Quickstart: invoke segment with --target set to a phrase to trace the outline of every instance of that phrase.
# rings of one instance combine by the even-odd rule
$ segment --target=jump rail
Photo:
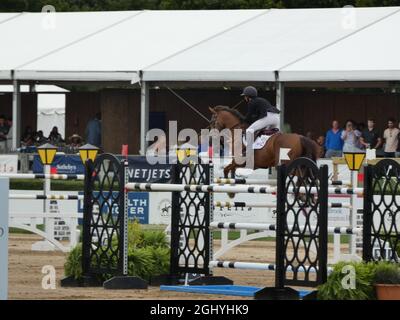
[[[62,180],[84,180],[85,175],[81,174],[39,174],[21,173],[17,174],[9,173],[1,173],[0,177],[6,177],[12,179],[41,179]]]
[[[263,203],[241,202],[232,202],[220,201],[216,201],[215,203],[214,201],[214,206],[218,208],[276,208],[276,203]],[[328,203],[328,207],[331,208],[351,208],[353,207],[349,204],[340,203],[336,203],[332,202],[334,203]]]
[[[85,196],[81,195],[60,195],[62,194],[46,195],[26,194],[10,194],[8,199],[34,200],[83,200]]]
[[[217,185],[213,184],[209,185],[192,185],[172,184],[150,183],[129,183],[125,185],[126,191],[146,191],[169,192],[201,192],[206,193],[210,192],[221,193],[250,193],[271,194],[275,194],[277,191],[277,187],[266,186],[262,185]],[[362,195],[364,190],[363,188],[351,188],[329,187],[328,190],[328,194],[355,194]],[[289,193],[307,193],[316,194],[319,190],[315,187],[290,187],[287,189]]]
[[[244,230],[249,230],[272,231],[276,231],[276,224],[248,223],[240,223],[218,222],[211,222],[209,227],[216,229]],[[353,234],[362,235],[362,228],[338,227],[328,227],[328,234]],[[316,230],[317,226],[298,226],[290,225],[286,227],[291,232],[295,231],[299,233],[305,231],[306,233],[310,231],[313,232]]]

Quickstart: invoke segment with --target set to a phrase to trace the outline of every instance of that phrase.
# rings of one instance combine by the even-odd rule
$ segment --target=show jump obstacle
[[[188,274],[204,275],[189,284],[223,284],[232,283],[229,279],[212,276],[213,268],[227,268],[269,270],[275,271],[275,286],[263,289],[256,293],[256,298],[263,299],[298,298],[300,294],[289,286],[315,287],[325,282],[328,274],[327,258],[328,233],[363,234],[363,259],[367,261],[385,259],[399,262],[396,252],[400,245],[400,236],[397,217],[399,209],[400,164],[387,158],[376,165],[365,167],[364,188],[329,187],[327,166],[319,167],[309,159],[300,158],[287,165],[278,166],[277,187],[260,185],[242,186],[238,185],[222,186],[214,184],[212,164],[173,165],[172,184],[150,184],[128,183],[126,174],[127,164],[108,154],[102,154],[94,162],[88,161],[86,167],[84,205],[83,244],[83,285],[99,284],[96,280],[100,274],[111,274],[115,276],[103,284],[105,288],[147,288],[147,283],[140,278],[127,276],[127,192],[134,190],[157,192],[172,192],[171,239],[171,258],[170,275],[161,279],[172,284]],[[213,259],[213,243],[212,230],[217,228],[254,229],[267,229],[276,231],[276,259],[274,264],[265,264],[237,261],[219,261]],[[277,196],[277,220],[275,225],[213,222],[214,192],[228,192],[271,193]],[[363,228],[328,228],[328,197],[330,193],[339,194],[362,194],[364,198],[364,211]],[[71,285],[73,281],[67,278],[62,285]]]

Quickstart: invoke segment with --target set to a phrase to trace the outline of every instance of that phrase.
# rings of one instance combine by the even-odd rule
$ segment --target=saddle
[[[279,130],[278,128],[266,129],[266,128],[255,132],[254,137],[255,141],[258,137],[265,135],[268,136],[271,136],[279,132]]]

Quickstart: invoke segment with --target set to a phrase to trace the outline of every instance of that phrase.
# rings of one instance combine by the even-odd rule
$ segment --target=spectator
[[[325,146],[325,137],[323,136],[319,136],[316,141],[319,146],[320,150],[319,155],[320,158],[324,157],[325,153],[326,153]]]
[[[371,119],[368,119],[367,128],[363,130],[360,138],[360,142],[366,150],[367,149],[374,149],[378,150],[382,145],[382,139],[380,134],[376,128],[375,127],[375,123],[374,119],[369,118]]]
[[[13,134],[12,123],[12,119],[13,118],[9,117],[6,119],[6,123],[9,129],[7,135],[7,152],[13,151],[12,150],[12,140]]]
[[[29,126],[27,126],[22,136],[22,145],[25,146],[32,146],[34,143],[34,134],[35,136],[33,129]]]
[[[59,134],[57,125],[56,127],[55,125],[52,129],[48,138],[49,143],[52,144],[57,145],[63,142],[63,140],[61,134]]]
[[[361,136],[361,132],[356,129],[354,123],[351,119],[346,122],[345,130],[342,132],[341,137],[344,143],[343,147],[343,151],[346,152],[362,152],[360,142],[359,140]]]
[[[326,158],[337,157],[342,157],[343,141],[341,138],[342,131],[339,127],[339,123],[336,119],[332,123],[332,129],[329,130],[326,135],[325,144],[325,149],[327,150],[325,156]]]
[[[6,120],[4,115],[0,115],[0,151],[1,153],[5,153],[7,148],[7,136],[9,129],[9,128],[6,123]]]
[[[96,146],[100,148],[101,146],[101,113],[97,113],[94,119],[90,120],[87,125],[85,132],[86,140],[89,144]]]
[[[39,130],[36,134],[34,139],[35,143],[35,145],[39,146],[44,144],[47,143],[47,140],[45,136],[44,135],[42,130]]]
[[[78,148],[82,146],[83,145],[83,141],[82,137],[81,137],[77,134],[73,134],[69,139],[70,143],[70,147],[73,148]]]
[[[315,141],[315,135],[312,131],[308,131],[306,134],[306,137],[310,139]]]
[[[400,130],[399,129],[395,127],[395,122],[392,118],[388,120],[388,127],[384,132],[383,139],[384,137],[385,143],[384,152],[384,156],[387,157],[393,158],[394,157],[398,147],[399,137]]]
[[[398,139],[398,145],[396,155],[395,153],[396,158],[400,158],[400,134],[399,132]],[[400,129],[400,121],[399,123],[399,131]]]

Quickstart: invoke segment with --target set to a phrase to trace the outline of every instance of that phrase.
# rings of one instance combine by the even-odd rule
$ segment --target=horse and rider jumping
[[[241,95],[248,104],[248,113],[243,117],[237,110],[222,106],[218,106],[210,109],[213,115],[211,123],[211,128],[219,130],[228,129],[231,133],[231,137],[236,137],[233,130],[242,129],[248,135],[252,135],[254,141],[258,133],[262,132],[263,134],[272,135],[261,149],[254,150],[253,169],[263,168],[264,169],[277,166],[280,162],[280,149],[285,148],[290,149],[288,155],[290,159],[281,161],[281,163],[289,163],[300,157],[306,157],[316,161],[319,151],[317,143],[307,137],[297,134],[288,134],[279,132],[278,128],[280,122],[279,109],[274,106],[262,97],[258,97],[258,93],[256,88],[249,86],[244,89]],[[234,174],[237,168],[245,167],[246,163],[236,160],[234,155],[231,164],[224,168],[224,176],[227,178],[230,172]],[[234,138],[231,144],[235,144]]]

